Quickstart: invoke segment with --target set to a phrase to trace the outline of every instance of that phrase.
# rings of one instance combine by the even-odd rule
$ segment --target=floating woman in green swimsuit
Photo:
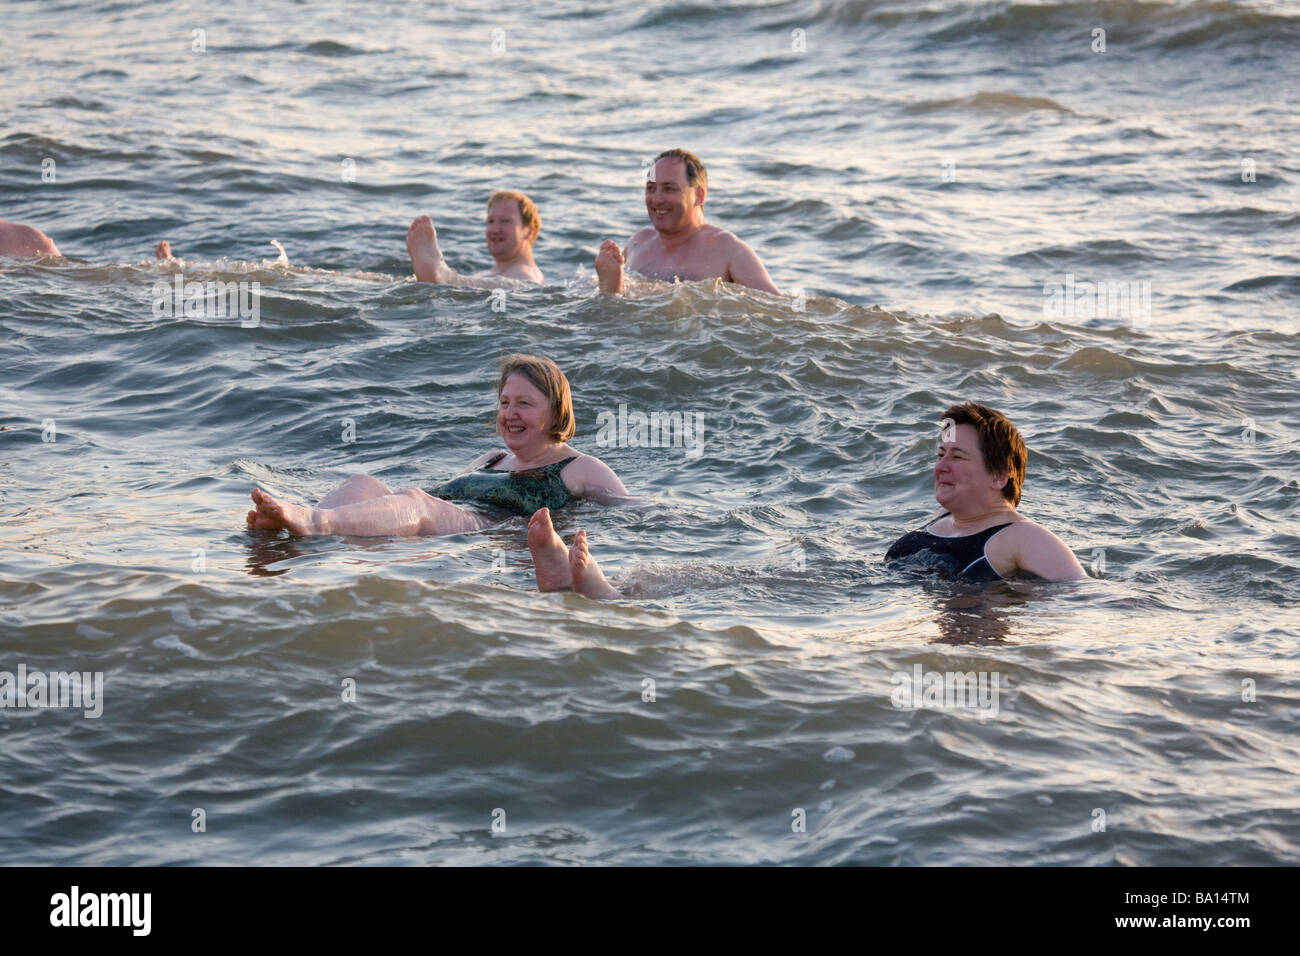
[[[255,487],[251,494],[256,507],[248,512],[246,522],[250,530],[286,530],[298,536],[324,535],[385,536],[443,535],[479,530],[512,514],[527,516],[542,508],[559,508],[580,497],[611,503],[627,499],[628,492],[613,471],[598,458],[580,453],[566,444],[576,431],[569,382],[550,359],[522,354],[505,357],[498,385],[497,427],[505,442],[506,452],[490,452],[472,461],[461,475],[428,492],[413,487],[395,493],[381,481],[365,474],[352,475],[313,508],[280,500]],[[563,562],[554,566],[548,583],[567,587],[568,563],[567,550]]]

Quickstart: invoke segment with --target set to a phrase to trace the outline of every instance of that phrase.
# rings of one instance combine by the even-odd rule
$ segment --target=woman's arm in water
[[[1008,531],[1015,531],[1007,543],[1012,549],[1011,557],[1017,569],[1031,573],[1049,581],[1063,581],[1083,579],[1088,576],[1073,553],[1058,536],[1032,521],[1026,521],[1012,526]]]
[[[563,470],[561,477],[574,497],[588,498],[607,505],[638,504],[646,503],[644,499],[632,497],[616,474],[602,461],[594,456],[582,455]]]

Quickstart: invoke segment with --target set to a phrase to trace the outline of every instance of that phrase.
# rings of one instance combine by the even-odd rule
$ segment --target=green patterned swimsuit
[[[449,500],[461,500],[478,507],[486,506],[526,517],[543,507],[553,510],[571,503],[574,499],[560,475],[561,470],[578,456],[572,456],[555,463],[531,469],[512,471],[493,469],[494,465],[506,456],[506,452],[501,452],[480,469],[447,482],[429,492],[431,496]]]

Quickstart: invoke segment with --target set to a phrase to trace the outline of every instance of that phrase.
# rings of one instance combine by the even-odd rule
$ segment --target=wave
[[[1034,96],[1024,96],[1008,92],[996,91],[980,91],[974,94],[962,97],[921,101],[906,107],[905,112],[917,114],[960,109],[997,109],[1024,112],[1044,110],[1066,113],[1072,115],[1078,115],[1075,111],[1048,97]]]
[[[302,52],[317,56],[336,57],[364,55],[373,51],[356,48],[344,43],[330,40],[320,40],[306,44],[300,48]]]
[[[1300,37],[1300,13],[1269,3],[1237,3],[1224,0],[1200,0],[1190,3],[1171,3],[1160,0],[1117,0],[1100,5],[1092,0],[1039,3],[1004,0],[971,3],[965,0],[922,6],[900,0],[853,0],[821,10],[812,20],[791,18],[789,24],[868,25],[922,29],[928,41],[1017,42],[1042,39],[1046,33],[1079,44],[1088,51],[1094,27],[1106,29],[1108,42],[1122,42],[1128,47],[1182,50],[1215,45],[1247,46],[1284,37]]]

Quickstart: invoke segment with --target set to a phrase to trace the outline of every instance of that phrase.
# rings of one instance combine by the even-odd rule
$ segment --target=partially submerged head
[[[984,405],[970,401],[949,407],[944,413],[944,426],[935,467],[936,500],[951,510],[952,503],[974,508],[983,500],[995,503],[1000,495],[1013,509],[1019,503],[1026,470],[1027,448],[1016,426],[1004,415]]]
[[[61,256],[57,247],[49,237],[37,228],[0,219],[0,256],[31,257],[47,255]]]
[[[531,249],[539,234],[541,222],[536,206],[528,196],[521,192],[505,190],[499,190],[490,195],[486,208],[486,237],[491,253],[498,258],[511,258],[524,248]]]
[[[530,429],[554,442],[566,442],[574,435],[576,426],[569,381],[553,361],[544,357],[522,354],[513,354],[502,358],[498,389],[497,431],[505,437],[509,446],[512,433],[526,436]]]
[[[671,231],[703,222],[703,208],[708,188],[707,169],[698,157],[686,150],[676,148],[662,152],[648,170],[645,188],[646,207],[652,224],[657,230]]]

